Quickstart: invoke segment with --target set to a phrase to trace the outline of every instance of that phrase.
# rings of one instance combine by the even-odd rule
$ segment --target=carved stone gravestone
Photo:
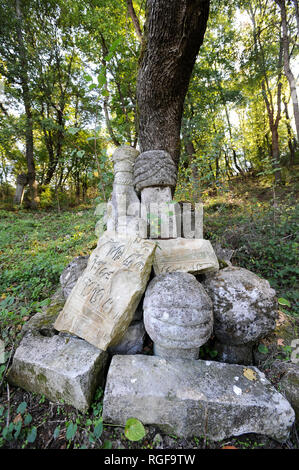
[[[90,256],[87,267],[82,276],[80,277],[67,300],[63,310],[58,317],[54,325],[55,329],[72,333],[84,339],[90,343],[103,350],[118,343],[123,336],[132,320],[134,314],[148,281],[151,270],[156,243],[149,240],[144,240],[135,236],[117,235],[106,232],[99,240],[97,247]]]
[[[156,275],[178,271],[193,273],[201,273],[219,271],[219,266],[218,261],[210,241],[202,239],[197,239],[175,238],[177,239],[162,240],[158,240],[158,244],[154,259],[154,270]]]

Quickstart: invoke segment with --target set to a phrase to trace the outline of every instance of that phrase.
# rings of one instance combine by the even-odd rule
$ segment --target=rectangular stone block
[[[178,271],[193,273],[193,274],[217,271],[219,268],[218,260],[211,244],[208,240],[198,239],[174,238],[176,239],[162,240],[158,240],[155,254],[153,267],[156,275]]]
[[[45,395],[50,400],[54,402],[63,401],[82,411],[86,411],[90,405],[97,387],[103,384],[105,375],[106,364],[108,357],[108,353],[101,350],[78,338],[55,335],[51,337],[46,337],[39,334],[30,332],[24,337],[15,353],[8,377],[9,383],[21,387],[27,391]]]
[[[163,359],[156,356],[134,355],[129,356],[114,356],[111,362],[107,378],[103,406],[103,422],[124,425],[129,417],[138,418],[144,425],[154,425],[164,432],[184,437],[205,436],[212,440],[222,440],[228,437],[249,433],[255,433],[267,435],[281,441],[287,440],[294,418],[294,412],[287,400],[272,387],[270,383],[257,368],[208,361],[179,359]]]
[[[122,338],[133,318],[136,309],[145,289],[150,275],[156,244],[152,241],[139,238],[135,236],[116,235],[105,232],[99,241],[97,247],[90,256],[87,267],[73,289],[54,325],[55,330],[69,332],[74,334],[103,350],[118,343]]]

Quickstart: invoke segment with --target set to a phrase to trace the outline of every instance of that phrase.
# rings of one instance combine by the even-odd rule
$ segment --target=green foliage
[[[78,427],[76,423],[71,422],[67,424],[66,439],[69,440],[73,440],[76,434],[77,430]]]
[[[146,433],[143,425],[138,419],[134,418],[129,418],[126,422],[125,428],[124,432],[126,437],[131,441],[138,441],[143,439]]]
[[[299,208],[292,195],[281,202],[276,198],[275,203],[270,199],[261,203],[251,197],[245,202],[246,195],[245,186],[242,186],[244,200],[235,199],[234,203],[227,204],[224,196],[217,197],[218,207],[210,197],[209,204],[204,205],[205,213],[205,237],[218,242],[224,247],[232,248],[234,250],[233,263],[246,268],[269,280],[270,284],[277,292],[280,304],[286,307],[289,314],[299,315],[299,300],[297,286],[298,270],[298,233],[297,228],[299,213]]]
[[[263,354],[267,354],[269,350],[268,350],[267,346],[263,345],[265,344],[260,343],[258,347],[258,351]]]
[[[278,301],[279,305],[288,306],[286,307],[291,307],[291,306],[290,302],[286,299],[282,298],[279,298]]]
[[[29,427],[32,421],[32,415],[27,411],[28,402],[21,402],[16,410],[17,414],[16,418],[11,422],[8,421],[9,415],[9,409],[4,407],[5,406],[0,405],[0,448],[6,444],[13,441],[18,441],[22,444],[22,448],[26,448],[28,444],[32,444],[35,442],[37,435],[37,430],[36,426]]]

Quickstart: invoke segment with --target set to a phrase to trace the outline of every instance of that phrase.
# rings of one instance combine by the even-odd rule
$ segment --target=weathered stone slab
[[[201,239],[197,239],[175,238],[177,239],[159,240],[155,255],[153,267],[156,275],[178,271],[194,273],[201,273],[217,271],[219,267],[218,261],[211,244],[208,240]]]
[[[54,324],[55,329],[75,334],[101,349],[106,350],[108,346],[113,346],[120,341],[132,320],[137,307],[148,281],[152,265],[155,247],[155,242],[148,240],[144,240],[137,237],[128,237],[124,235],[113,235],[106,231],[99,241],[97,247],[90,256],[87,268],[79,279],[67,300],[63,310]]]
[[[255,380],[250,380],[244,376],[245,367],[201,360],[165,359],[154,356],[136,355],[134,356],[114,356],[108,373],[103,405],[103,421],[123,425],[129,417],[137,418],[144,424],[158,426],[162,431],[185,437],[204,435],[212,440],[221,440],[230,436],[248,433],[256,433],[270,436],[280,441],[284,441],[288,438],[290,429],[294,421],[294,412],[287,400],[272,387],[270,383],[257,368],[251,367]]]
[[[105,368],[108,357],[107,353],[78,338],[55,335],[51,337],[46,337],[39,334],[28,333],[21,342],[15,353],[12,366],[9,373],[8,379],[10,383],[31,392],[45,395],[48,399],[54,402],[63,401],[82,411],[87,410],[90,405],[97,387],[103,384]]]

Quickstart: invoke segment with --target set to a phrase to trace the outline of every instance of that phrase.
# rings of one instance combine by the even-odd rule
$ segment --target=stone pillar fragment
[[[136,149],[128,146],[120,146],[114,153],[112,159],[114,163],[114,179],[112,197],[108,203],[107,212],[107,231],[126,234],[138,234],[139,221],[140,203],[139,199],[134,189],[134,176],[133,178],[135,160],[139,153]]]
[[[23,201],[25,187],[28,183],[28,175],[23,173],[18,175],[16,185],[16,192],[14,198],[14,204],[21,205]]]
[[[147,231],[146,236],[153,238],[175,238],[181,235],[180,213],[179,209],[172,200],[172,194],[176,184],[176,167],[170,155],[163,150],[152,150],[141,153],[136,160],[134,171],[134,182],[137,192],[141,194],[141,202],[145,207],[148,214]]]

